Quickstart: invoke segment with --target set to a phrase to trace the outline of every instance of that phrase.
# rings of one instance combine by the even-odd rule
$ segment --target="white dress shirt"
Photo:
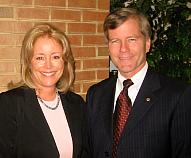
[[[136,74],[135,74],[131,79],[134,84],[128,88],[128,94],[131,100],[132,104],[133,107],[133,105],[135,100],[141,86],[146,74],[148,67],[148,63],[146,62],[145,66]],[[119,95],[123,88],[123,81],[127,79],[121,75],[119,71],[118,75],[118,78],[116,84],[115,98],[114,103],[114,110],[115,108],[116,102]]]

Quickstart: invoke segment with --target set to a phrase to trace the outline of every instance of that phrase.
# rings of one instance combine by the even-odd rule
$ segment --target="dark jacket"
[[[18,88],[0,94],[0,158],[59,158],[59,154],[55,142],[45,118],[39,104],[36,96],[35,91],[28,88]],[[73,158],[84,158],[88,157],[88,146],[86,137],[87,137],[86,123],[84,102],[82,98],[78,95],[71,92],[65,93],[67,94],[60,93],[62,103],[70,129],[73,142]]]
[[[171,80],[153,72],[149,69],[147,73],[140,89],[133,105],[132,111],[131,111],[120,140],[118,150],[117,152],[118,158],[191,158],[191,86],[190,86]],[[88,113],[92,153],[92,158],[102,158],[111,157],[112,145],[112,138],[113,140],[112,131],[113,127],[112,119],[114,100],[115,88],[117,77],[112,77],[92,86],[88,91],[87,96]]]

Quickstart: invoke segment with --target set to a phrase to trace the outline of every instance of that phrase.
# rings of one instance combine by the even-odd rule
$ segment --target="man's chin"
[[[127,73],[131,71],[132,69],[130,65],[123,65],[117,68],[122,71]]]

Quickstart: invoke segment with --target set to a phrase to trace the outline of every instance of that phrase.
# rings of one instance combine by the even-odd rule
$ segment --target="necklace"
[[[37,97],[42,104],[46,107],[51,110],[54,110],[58,108],[60,100],[60,96],[59,96],[58,92],[56,92],[57,100],[57,102],[55,106],[53,107],[52,107],[48,105],[38,96]]]

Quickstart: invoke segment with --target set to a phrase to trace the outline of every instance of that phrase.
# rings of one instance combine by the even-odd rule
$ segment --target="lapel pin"
[[[148,102],[150,102],[151,98],[149,97],[147,97],[146,100]]]

